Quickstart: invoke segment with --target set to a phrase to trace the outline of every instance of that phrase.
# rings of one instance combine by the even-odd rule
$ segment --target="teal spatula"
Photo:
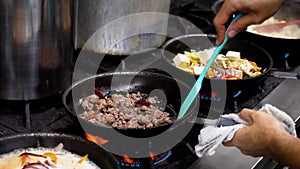
[[[223,48],[229,39],[228,34],[228,28],[236,21],[243,16],[243,13],[238,12],[235,16],[228,27],[225,34],[225,38],[223,42],[218,46],[216,48],[213,54],[209,60],[203,71],[199,77],[191,90],[181,106],[179,114],[177,118],[177,119],[182,118],[188,109],[200,90],[202,86],[202,82],[209,68],[212,64],[217,56]]]

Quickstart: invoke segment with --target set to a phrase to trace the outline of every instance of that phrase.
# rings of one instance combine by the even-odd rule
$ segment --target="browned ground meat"
[[[91,95],[85,98],[81,104],[84,110],[84,111],[80,116],[84,119],[92,122],[98,124],[107,124],[113,127],[120,128],[147,128],[169,123],[173,122],[174,119],[170,117],[168,112],[163,112],[158,108],[158,104],[160,103],[156,97],[146,97],[142,94],[138,92],[139,93],[132,93],[124,95],[120,94],[112,94],[111,97],[105,99],[101,99],[96,95]],[[147,104],[137,104],[137,101],[141,101],[141,100],[146,102]],[[146,105],[150,104],[150,106]]]

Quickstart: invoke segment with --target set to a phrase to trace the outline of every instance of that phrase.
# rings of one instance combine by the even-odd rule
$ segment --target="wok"
[[[226,79],[228,80],[220,79],[214,79],[204,78],[201,91],[212,91],[211,86],[213,85],[220,86],[215,90],[220,92],[226,89],[226,99],[230,101],[235,98],[237,94],[240,94],[240,97],[247,94],[251,89],[255,89],[264,82],[264,81],[271,69],[273,64],[273,61],[270,55],[265,50],[258,46],[248,41],[239,39],[237,38],[233,38],[225,45],[223,49],[220,53],[226,54],[227,51],[238,51],[241,53],[241,57],[246,58],[251,61],[256,62],[259,67],[262,67],[262,74],[258,76],[236,80]],[[193,49],[197,51],[203,50],[211,47],[207,41],[210,41],[211,44],[214,44],[216,40],[216,35],[198,34],[191,34],[189,35],[184,35],[170,40],[163,45],[163,57],[168,63],[174,67],[174,71],[181,71],[183,75],[188,73],[181,70],[172,65],[172,60],[176,54]],[[199,78],[196,74],[194,78]]]
[[[276,68],[285,70],[295,66],[298,66],[300,62],[300,57],[299,59],[300,51],[297,49],[300,44],[300,38],[290,39],[276,37],[272,37],[259,34],[252,32],[247,31],[243,31],[238,34],[236,38],[240,38],[251,42],[263,48],[270,54],[274,61],[274,65],[276,65]],[[280,8],[274,16],[275,19],[289,21],[295,20],[300,18],[300,1],[294,0],[289,0],[284,2]],[[223,0],[218,0],[212,5],[212,9],[216,14],[222,5]]]
[[[110,91],[135,92],[140,91],[141,93],[145,93],[149,95],[152,91],[160,91],[155,96],[164,103],[165,103],[166,107],[165,111],[169,112],[170,116],[174,119],[176,119],[182,102],[187,95],[190,89],[190,87],[186,84],[169,76],[161,74],[150,72],[116,72],[112,73],[105,73],[96,75],[79,81],[75,83],[66,90],[63,95],[63,103],[66,110],[76,118],[86,132],[93,135],[100,136],[105,139],[116,138],[118,137],[118,133],[131,137],[138,138],[144,138],[158,135],[165,131],[174,132],[175,128],[183,129],[183,132],[188,132],[187,127],[191,127],[192,123],[184,123],[196,116],[198,111],[197,106],[197,100],[194,101],[191,107],[184,117],[172,123],[170,123],[153,127],[140,129],[141,128],[113,128],[107,125],[97,124],[90,122],[78,117],[79,114],[83,112],[82,107],[79,102],[79,100],[88,96],[94,94],[93,87],[96,87],[100,89],[102,93],[106,93]]]
[[[115,160],[112,155],[107,152],[99,146],[80,137],[71,135],[64,134],[48,133],[28,133],[24,134],[19,134],[3,137],[0,138],[0,154],[8,153],[17,149],[22,149],[39,147],[39,146],[48,148],[52,148],[56,147],[59,143],[63,143],[65,149],[73,153],[83,156],[88,154],[89,159],[101,168],[106,169],[118,169],[120,168]]]

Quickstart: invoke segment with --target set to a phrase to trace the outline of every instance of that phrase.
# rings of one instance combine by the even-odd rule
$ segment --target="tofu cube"
[[[240,59],[240,57],[241,59],[240,52],[233,51],[229,51],[226,53],[226,57],[228,57],[230,59]]]
[[[243,79],[243,71],[239,70],[235,70],[234,72],[235,76],[239,78],[239,79]]]
[[[225,55],[221,54],[218,54],[216,58],[217,61],[229,60],[228,59]]]
[[[199,75],[203,72],[204,68],[204,66],[193,66],[193,71],[195,75]]]
[[[190,59],[185,55],[180,53],[176,55],[173,59],[173,61],[176,67],[184,68],[188,67],[190,63]]]

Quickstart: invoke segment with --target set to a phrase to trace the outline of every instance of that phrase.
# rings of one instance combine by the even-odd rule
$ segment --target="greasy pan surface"
[[[110,135],[112,127],[104,125],[96,124],[87,121],[77,116],[77,113],[81,113],[83,111],[81,105],[79,104],[79,100],[95,93],[94,92],[91,87],[97,87],[104,93],[111,91],[134,92],[140,91],[141,93],[145,93],[149,95],[152,91],[162,91],[155,95],[158,99],[163,101],[166,106],[166,110],[172,118],[176,119],[179,111],[182,100],[187,96],[190,88],[185,84],[170,77],[156,73],[144,72],[137,73],[135,72],[116,72],[114,73],[109,73],[99,74],[75,83],[69,88],[65,92],[63,96],[63,102],[66,109],[69,112],[77,118],[83,127],[88,133],[100,136],[105,138],[114,137]],[[192,110],[195,110],[196,104],[196,99],[187,114],[183,118],[171,123],[153,127],[141,129],[131,128],[112,128],[115,130],[125,135],[132,137],[141,138],[155,136],[169,129],[172,125],[176,126],[181,125],[186,118],[190,117]],[[81,91],[74,95],[73,91]]]
[[[118,165],[114,158],[107,152],[99,146],[84,139],[76,136],[63,134],[47,133],[29,133],[25,134],[18,134],[10,136],[0,138],[0,154],[8,153],[16,149],[27,148],[34,148],[38,146],[49,148],[53,148],[59,144],[59,143],[63,143],[65,149],[76,154],[83,156],[87,154],[90,160],[103,169],[119,169]]]

